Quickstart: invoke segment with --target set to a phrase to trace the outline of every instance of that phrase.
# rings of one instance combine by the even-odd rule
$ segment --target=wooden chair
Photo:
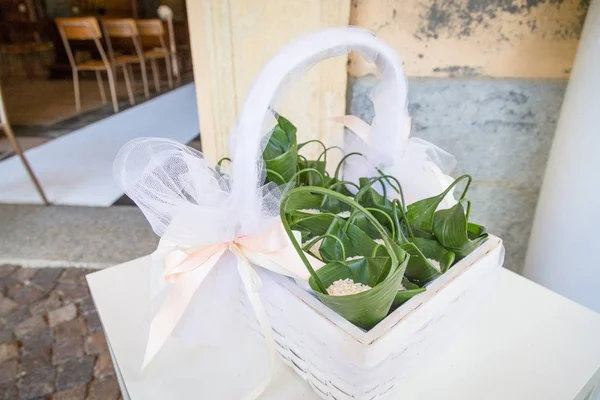
[[[115,113],[119,111],[116,93],[115,83],[113,73],[113,69],[99,40],[103,36],[97,20],[93,17],[80,17],[78,18],[58,18],[55,20],[62,40],[72,69],[75,95],[76,109],[80,113],[81,107],[80,92],[78,74],[79,71],[95,71],[101,96],[103,103],[106,103],[106,97],[100,72],[104,70],[107,74],[113,107]],[[91,40],[93,41],[102,60],[90,60],[77,64],[69,43],[70,40]]]
[[[123,70],[125,76],[128,93],[130,97],[130,102],[132,105],[136,102],[133,97],[128,75],[131,75],[131,82],[133,82],[133,75],[131,69],[131,64],[140,64],[142,78],[145,97],[149,99],[149,91],[145,61],[143,49],[140,40],[135,20],[130,18],[122,18],[120,19],[102,19],[102,25],[107,46],[109,57],[113,65],[122,65],[126,66]],[[130,38],[133,44],[135,54],[116,54],[112,43],[111,38]]]
[[[170,56],[171,58],[171,53],[165,42],[165,33],[162,21],[159,19],[149,19],[147,20],[136,20],[137,27],[139,34],[143,39],[145,37],[158,39],[159,46],[144,51],[144,58],[151,61],[151,65],[155,87],[157,92],[160,92],[160,85],[156,60],[162,58],[165,60],[167,73],[168,83],[169,88],[173,88],[173,83]]]

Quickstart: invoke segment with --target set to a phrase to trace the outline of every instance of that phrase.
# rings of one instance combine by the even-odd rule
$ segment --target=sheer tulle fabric
[[[175,247],[186,248],[230,241],[239,236],[259,233],[269,228],[278,214],[283,188],[264,183],[266,174],[261,155],[275,121],[269,108],[276,108],[277,98],[285,92],[286,84],[318,61],[355,50],[376,64],[381,71],[381,82],[372,94],[376,116],[371,126],[368,146],[362,145],[360,151],[366,155],[366,160],[354,158],[345,165],[345,177],[376,176],[375,167],[398,177],[403,185],[405,196],[412,201],[435,194],[447,186],[450,178],[445,175],[453,166],[453,157],[425,141],[409,138],[408,117],[406,102],[407,85],[400,59],[393,49],[374,37],[371,32],[358,28],[333,28],[300,38],[286,46],[266,65],[252,87],[237,124],[230,135],[231,175],[209,164],[200,152],[168,139],[140,138],[132,140],[121,149],[114,163],[114,176],[121,188],[140,208],[161,240],[161,245],[153,256],[152,283],[153,310],[158,308],[172,286],[164,280],[163,264],[166,251]],[[241,330],[231,328],[231,323],[239,323],[239,295],[241,283],[235,272],[235,258],[227,254],[201,285],[173,335],[193,345],[206,344],[216,346],[226,346]],[[359,142],[348,141],[345,151],[351,152]]]

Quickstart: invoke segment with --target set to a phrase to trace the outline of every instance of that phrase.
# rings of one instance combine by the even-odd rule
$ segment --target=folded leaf
[[[314,169],[320,172],[322,174],[315,173],[314,171],[305,173],[300,176],[299,185],[304,186],[322,186],[323,184],[321,176],[326,176],[326,163],[322,161],[305,160],[300,158],[298,161],[298,170],[309,168]]]
[[[305,193],[304,194],[292,197],[288,202],[287,207],[288,211],[301,210],[319,210],[320,206],[323,201],[323,196],[319,194]]]
[[[323,196],[322,204],[321,202],[320,206],[320,210],[324,212],[328,212],[336,214],[344,211],[348,211],[352,208],[347,204],[342,202],[338,199],[334,197],[330,196]]]
[[[345,257],[357,256],[370,257],[376,245],[373,239],[359,228],[354,225],[336,217],[332,222],[326,232],[340,239],[344,246],[345,250]],[[323,239],[319,250],[321,257],[325,262],[336,261],[346,261],[342,257],[342,250],[339,241],[329,237]]]
[[[455,258],[455,254],[452,252],[447,250],[439,243],[435,240],[422,238],[415,238],[414,242],[421,251],[426,258],[435,260],[439,262],[441,266],[441,270],[443,274],[451,267],[454,262]]]
[[[391,263],[389,257],[365,257],[357,260],[347,261],[345,263],[352,272],[354,282],[359,282],[372,287],[375,286],[386,278],[390,271],[389,267]]]
[[[278,123],[272,130],[271,135],[263,153],[263,158],[265,162],[267,171],[267,180],[279,184],[283,184],[289,182],[294,176],[297,171],[298,165],[296,134],[296,128],[288,120],[281,116],[277,116]]]
[[[390,312],[393,311],[416,295],[420,293],[427,291],[425,288],[421,288],[417,285],[411,282],[404,278],[402,282],[402,286],[404,286],[404,289],[398,291],[394,299]]]
[[[292,146],[297,145],[296,132],[297,131],[296,127],[283,117],[277,114],[277,125],[273,128],[263,154],[263,159],[273,159],[291,150]]]
[[[329,213],[319,214],[309,214],[299,211],[292,211],[286,214],[290,221],[290,225],[293,230],[307,231],[310,232],[310,237],[316,237],[321,236],[326,233],[332,223],[337,217],[333,214]]]
[[[408,242],[399,246],[410,255],[409,263],[408,264],[405,275],[410,281],[420,286],[423,286],[440,276],[442,271],[438,271],[427,259],[414,243]]]
[[[461,200],[454,206],[446,210],[441,210],[436,212],[434,217],[433,230],[438,241],[448,250],[454,252],[459,259],[463,258],[471,252],[487,239],[488,235],[483,227],[472,223],[469,231],[467,217],[463,204],[469,202],[466,200]]]
[[[434,214],[444,198],[455,186],[459,181],[466,178],[468,183],[462,194],[463,198],[470,184],[471,177],[467,175],[463,175],[457,179],[451,184],[443,192],[436,196],[424,199],[407,206],[407,218],[414,232],[415,236],[427,238],[433,238],[433,222]]]
[[[352,218],[352,223],[372,238],[377,239],[381,238],[381,236],[375,227],[369,221],[364,215],[360,214],[355,214]],[[384,227],[391,235],[391,233],[388,227],[384,225]],[[371,213],[374,215],[375,217],[375,213]]]

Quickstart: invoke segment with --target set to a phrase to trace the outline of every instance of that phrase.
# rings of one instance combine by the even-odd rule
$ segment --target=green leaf
[[[316,237],[325,234],[335,219],[340,219],[333,214],[310,214],[299,211],[292,211],[286,214],[290,221],[290,225],[293,230],[302,230],[310,232],[312,237]]]
[[[451,267],[454,262],[455,258],[455,254],[445,248],[439,243],[435,240],[422,238],[415,238],[414,242],[421,251],[426,258],[435,260],[439,262],[441,266],[442,273],[444,273]]]
[[[349,269],[351,269],[353,274],[353,280],[364,284],[373,287],[375,286],[386,278],[390,271],[390,257],[366,257],[359,259],[345,262]]]
[[[288,120],[281,116],[277,116],[278,123],[273,129],[264,151],[263,152],[263,158],[265,162],[267,170],[267,180],[280,184],[286,183],[290,181],[296,172],[298,165],[296,133],[296,129]]]
[[[313,275],[309,280],[309,284],[323,303],[355,325],[366,330],[371,329],[387,316],[401,283],[408,260],[407,259],[392,271],[388,278],[369,290],[354,295],[338,296],[331,296],[321,293]],[[347,265],[340,262],[334,262],[325,265],[316,272],[320,280],[326,288],[339,279],[354,278],[354,271]]]
[[[265,159],[265,163],[267,171],[267,178],[270,182],[274,182],[278,184],[283,184],[291,181],[297,171],[297,154],[296,145],[292,145],[290,150],[272,159]]]
[[[318,210],[323,202],[323,195],[308,193],[306,193],[301,195],[295,196],[289,199],[287,206],[288,211],[301,210]],[[302,214],[307,215],[307,212]]]
[[[444,198],[455,186],[461,179],[468,179],[468,182],[463,192],[462,199],[468,189],[471,181],[471,177],[467,175],[463,175],[455,180],[448,188],[438,195],[418,201],[407,206],[408,211],[407,217],[415,235],[420,237],[429,238],[433,238],[433,222],[434,214]]]
[[[320,172],[324,177],[326,174],[326,165],[324,161],[320,161],[306,160],[299,159],[298,164],[299,170],[310,168],[314,169]],[[301,175],[299,181],[299,185],[312,186],[322,186],[323,184],[322,180],[320,175],[314,172],[308,172]]]
[[[296,127],[283,117],[278,115],[277,118],[277,124],[272,130],[267,144],[263,153],[263,157],[266,161],[277,157],[291,150],[293,145],[297,145],[296,132],[297,131]]]
[[[411,256],[406,270],[406,277],[412,282],[420,286],[423,286],[440,276],[441,276],[441,272],[436,269],[427,259],[424,255],[414,243],[408,242],[399,246]]]
[[[469,222],[468,221],[467,228],[467,234],[470,239],[475,239],[487,233],[487,232],[486,228],[480,225]]]
[[[318,208],[323,212],[328,212],[336,214],[344,211],[348,211],[352,208],[347,204],[342,202],[338,199],[334,197],[330,196],[324,196],[322,202]]]
[[[333,220],[326,233],[337,237],[343,242],[345,250],[346,257],[359,256],[367,257],[371,256],[376,244],[367,234],[353,224],[349,223],[340,218],[336,217]],[[325,262],[338,261],[346,261],[342,258],[342,250],[339,242],[331,238],[324,238],[318,251]]]
[[[437,211],[434,217],[433,230],[437,239],[446,249],[455,253],[458,259],[465,257],[487,239],[488,235],[484,228],[475,224],[471,224],[469,230],[468,226],[467,215],[464,208],[463,203],[469,204],[467,200],[461,200],[454,206],[448,209]]]
[[[311,278],[321,294],[326,294],[326,288],[307,258],[302,248],[294,236],[290,222],[288,219],[289,214],[286,209],[288,202],[291,196],[307,193],[319,194],[334,197],[343,202],[349,205],[355,210],[365,215],[369,220],[377,229],[382,237],[383,242],[389,251],[389,255],[391,259],[390,269],[395,272],[401,263],[407,261],[409,255],[395,244],[378,221],[369,212],[369,211],[353,200],[343,195],[332,190],[321,187],[297,187],[284,194],[281,201],[280,212],[283,227],[302,261],[305,265],[311,276]],[[351,231],[351,227],[359,229],[349,223],[344,227],[345,233]],[[301,222],[305,222],[306,218],[296,218],[296,223]],[[364,240],[359,240],[355,245],[359,244],[364,245]],[[302,230],[308,230],[305,228],[299,228]]]
[[[364,215],[360,214],[355,214],[352,218],[352,223],[357,227],[367,234],[370,238],[377,239],[381,238],[380,234],[374,226],[369,221]],[[375,213],[371,213],[374,215],[375,217]],[[386,229],[388,227],[384,226]]]
[[[390,312],[394,311],[396,309],[416,295],[426,291],[426,288],[421,288],[417,285],[411,282],[404,278],[401,284],[404,286],[405,290],[399,290],[396,295],[393,302]]]

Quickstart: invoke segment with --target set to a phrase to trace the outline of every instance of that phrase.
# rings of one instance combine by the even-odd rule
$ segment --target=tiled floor
[[[60,400],[116,400],[121,398],[120,391],[98,316],[89,292],[85,277],[91,270],[72,268],[67,269],[55,268],[22,268],[11,265],[0,265],[0,399],[39,400],[43,399]]]

